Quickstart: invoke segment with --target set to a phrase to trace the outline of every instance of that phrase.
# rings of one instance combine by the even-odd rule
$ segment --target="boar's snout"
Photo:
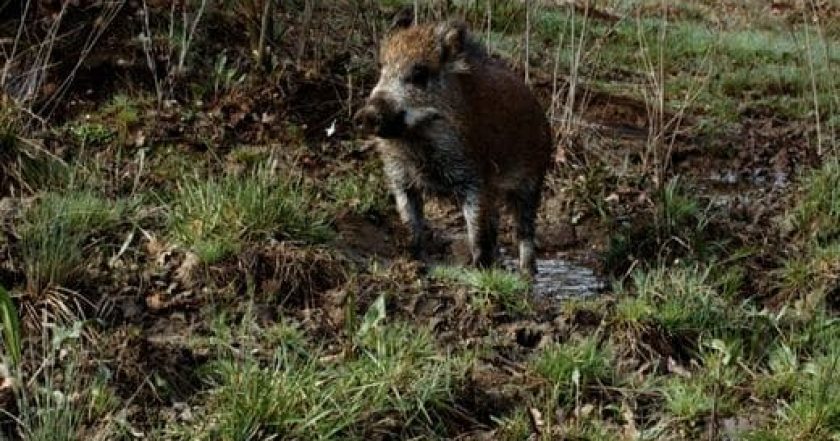
[[[403,110],[398,110],[392,102],[381,97],[371,97],[366,103],[354,116],[354,120],[360,129],[366,133],[371,133],[383,138],[398,138],[403,134],[406,128],[405,120],[406,112]]]

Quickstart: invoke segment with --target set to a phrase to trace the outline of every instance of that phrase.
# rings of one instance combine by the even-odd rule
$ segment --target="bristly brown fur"
[[[359,112],[362,118],[378,128],[379,148],[401,216],[412,230],[412,249],[417,253],[420,249],[423,224],[422,193],[452,194],[463,208],[475,265],[484,266],[492,264],[495,255],[499,200],[504,201],[514,214],[520,246],[520,266],[524,272],[535,272],[534,225],[544,179],[554,147],[547,119],[539,103],[524,82],[501,62],[492,58],[471,38],[465,26],[457,22],[396,27],[384,40],[380,49],[381,77],[366,106]]]

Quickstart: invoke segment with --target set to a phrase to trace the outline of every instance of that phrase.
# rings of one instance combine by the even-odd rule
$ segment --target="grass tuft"
[[[840,160],[832,159],[825,162],[822,167],[806,175],[803,180],[801,199],[789,215],[788,220],[794,230],[813,238],[822,243],[831,240],[840,239]]]
[[[500,269],[479,270],[449,266],[437,266],[432,273],[432,277],[439,280],[456,282],[469,288],[473,293],[472,302],[473,306],[480,310],[487,310],[496,307],[503,311],[516,315],[527,314],[533,309],[528,299],[529,283],[520,274]]]
[[[667,269],[659,268],[646,272],[635,272],[632,278],[636,296],[623,296],[616,307],[620,319],[633,326],[649,324],[655,325],[668,332],[675,334],[686,333],[707,333],[711,335],[719,335],[721,331],[739,326],[736,316],[714,288],[708,271],[694,267]]]
[[[64,286],[72,282],[73,278],[82,272],[90,258],[87,252],[88,239],[99,233],[115,226],[120,220],[127,206],[121,202],[115,203],[88,191],[74,191],[67,193],[48,193],[40,198],[25,214],[20,230],[21,240],[20,244],[23,263],[26,275],[28,292],[36,294],[49,287]]]
[[[537,374],[549,382],[553,389],[559,391],[560,399],[566,403],[570,402],[588,386],[599,384],[611,384],[614,378],[614,352],[611,346],[605,343],[600,343],[597,336],[591,336],[568,342],[551,346],[545,349],[532,360],[531,367]]]
[[[338,363],[323,357],[321,350],[310,346],[306,352],[281,345],[267,365],[254,358],[224,360],[212,365],[209,375],[212,389],[206,396],[206,415],[193,426],[169,427],[169,434],[179,439],[257,440],[273,438],[310,440],[329,439],[361,440],[386,434],[396,438],[435,434],[443,422],[441,413],[449,406],[458,374],[463,368],[459,358],[439,356],[429,333],[397,324],[378,327],[365,338],[350,358]]]
[[[262,165],[240,177],[228,175],[219,179],[213,178],[204,179],[192,178],[182,181],[177,190],[170,214],[169,226],[171,233],[176,240],[194,250],[203,261],[211,263],[220,260],[238,251],[246,242],[273,238],[322,242],[330,237],[326,214],[313,205],[309,189],[299,182],[288,177],[278,176]]]

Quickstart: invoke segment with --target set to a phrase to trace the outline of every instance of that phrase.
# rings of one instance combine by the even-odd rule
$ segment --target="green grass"
[[[840,239],[840,160],[834,158],[826,161],[820,168],[809,173],[803,178],[801,193],[801,198],[787,216],[793,230],[811,237],[822,243],[835,239]]]
[[[819,303],[836,288],[836,275],[840,267],[840,163],[835,157],[826,161],[821,168],[810,172],[803,177],[796,204],[789,210],[783,221],[783,228],[789,232],[789,236],[797,239],[801,242],[800,251],[786,258],[775,272],[777,285],[780,290],[812,303]]]
[[[20,321],[18,313],[11,296],[5,288],[0,285],[0,326],[2,326],[3,353],[6,358],[5,362],[9,364],[12,369],[16,369],[21,361],[21,336]]]
[[[596,335],[547,347],[537,354],[530,364],[532,370],[549,383],[550,388],[559,392],[561,402],[566,403],[572,402],[576,396],[585,394],[585,389],[589,386],[601,384],[612,384],[615,377],[614,362],[614,350],[607,344],[601,343]]]
[[[114,440],[131,439],[118,423],[116,414],[121,410],[121,402],[108,382],[111,376],[106,368],[92,372],[86,369],[91,366],[80,338],[83,326],[83,322],[75,322],[69,329],[52,323],[49,330],[43,328],[41,338],[48,343],[41,354],[27,354],[28,360],[42,363],[32,376],[20,377],[23,373],[15,373],[14,379],[18,385],[15,392],[16,410],[15,418],[9,427],[23,439],[35,441],[72,441],[80,439],[103,440]]]
[[[126,203],[109,201],[89,191],[72,191],[65,193],[48,193],[40,197],[26,213],[19,229],[21,237],[21,254],[27,280],[27,290],[31,293],[38,293],[49,287],[63,286],[69,283],[84,270],[91,257],[91,244],[87,243],[90,238],[116,226],[122,219],[127,207]]]
[[[737,315],[715,289],[709,275],[709,271],[693,267],[678,268],[657,268],[647,272],[635,272],[632,278],[635,296],[623,296],[616,307],[620,319],[633,326],[644,324],[654,325],[669,333],[678,334],[687,333],[707,333],[714,336],[727,329],[739,327]]]
[[[117,95],[112,98],[110,102],[102,109],[101,117],[106,123],[112,127],[116,137],[120,144],[124,144],[128,142],[134,128],[140,121],[140,115],[139,104],[142,104],[142,100],[135,100],[125,95]]]
[[[725,250],[728,241],[727,237],[714,234],[712,220],[718,213],[712,211],[711,205],[702,203],[691,186],[675,176],[658,189],[654,189],[653,206],[649,211],[643,211],[631,222],[624,222],[615,226],[615,230],[609,238],[608,248],[603,259],[607,268],[614,272],[627,271],[627,265],[635,259],[647,266],[670,264],[677,260],[708,262]]]
[[[274,238],[318,242],[328,239],[330,235],[325,212],[315,205],[310,190],[299,181],[271,172],[267,167],[261,166],[240,176],[227,175],[220,178],[187,178],[180,183],[172,203],[169,221],[169,229],[174,238],[197,253],[203,261],[210,263],[220,260],[238,251],[247,242]]]
[[[758,389],[771,394],[780,402],[778,415],[769,427],[753,431],[750,439],[803,439],[826,440],[835,439],[840,431],[840,398],[838,398],[840,374],[840,348],[835,341],[829,350],[803,362],[798,362],[795,355],[788,349],[778,350],[770,361],[771,375],[760,380],[770,385]]]
[[[436,266],[431,274],[433,278],[444,281],[455,282],[470,289],[472,297],[471,302],[474,307],[482,311],[489,311],[495,308],[516,315],[528,314],[532,309],[529,299],[529,283],[520,274],[500,269],[479,270],[449,266]]]
[[[812,78],[815,85],[822,118],[826,120],[836,112],[838,104],[832,66],[840,60],[840,47],[830,39],[823,40],[813,28],[790,29],[778,23],[765,27],[760,26],[732,28],[693,18],[704,11],[687,12],[687,18],[670,18],[664,33],[662,20],[651,17],[637,18],[632,8],[619,9],[622,20],[612,23],[593,18],[585,19],[580,12],[571,12],[569,8],[545,7],[534,14],[532,44],[533,64],[552,70],[553,57],[541,57],[535,54],[554,53],[559,43],[560,72],[569,72],[574,66],[578,51],[583,43],[583,57],[580,73],[598,88],[643,99],[651,66],[665,72],[666,106],[673,111],[687,104],[705,117],[699,122],[708,130],[718,130],[730,123],[737,123],[743,110],[766,108],[792,119],[812,119],[814,108]],[[496,29],[501,35],[500,49],[519,52],[504,41],[518,39],[524,27],[524,13],[517,17],[519,26]],[[654,5],[652,11],[659,11],[659,5]],[[483,22],[476,16],[475,23]],[[695,94],[697,99],[686,99]],[[680,4],[678,8],[691,8]]]
[[[273,350],[273,356],[265,362],[249,356],[244,359],[222,359],[208,368],[208,379],[211,389],[204,397],[204,414],[191,426],[171,427],[167,430],[172,439],[258,440],[273,437],[304,440],[367,439],[374,434],[390,434],[395,437],[434,435],[444,428],[444,413],[451,404],[452,395],[465,366],[461,358],[439,354],[429,333],[401,324],[376,326],[347,358],[331,361],[323,356],[322,350],[310,343],[303,352],[298,345],[287,346],[281,341]]]

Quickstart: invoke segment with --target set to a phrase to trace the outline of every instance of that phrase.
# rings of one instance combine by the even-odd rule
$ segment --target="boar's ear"
[[[415,12],[413,7],[409,5],[400,9],[394,16],[390,25],[389,32],[391,32],[402,29],[408,28],[415,24]]]
[[[467,28],[465,24],[461,22],[450,22],[439,25],[437,29],[437,34],[439,38],[441,49],[441,61],[445,63],[453,60],[459,57],[465,51],[467,43]]]

